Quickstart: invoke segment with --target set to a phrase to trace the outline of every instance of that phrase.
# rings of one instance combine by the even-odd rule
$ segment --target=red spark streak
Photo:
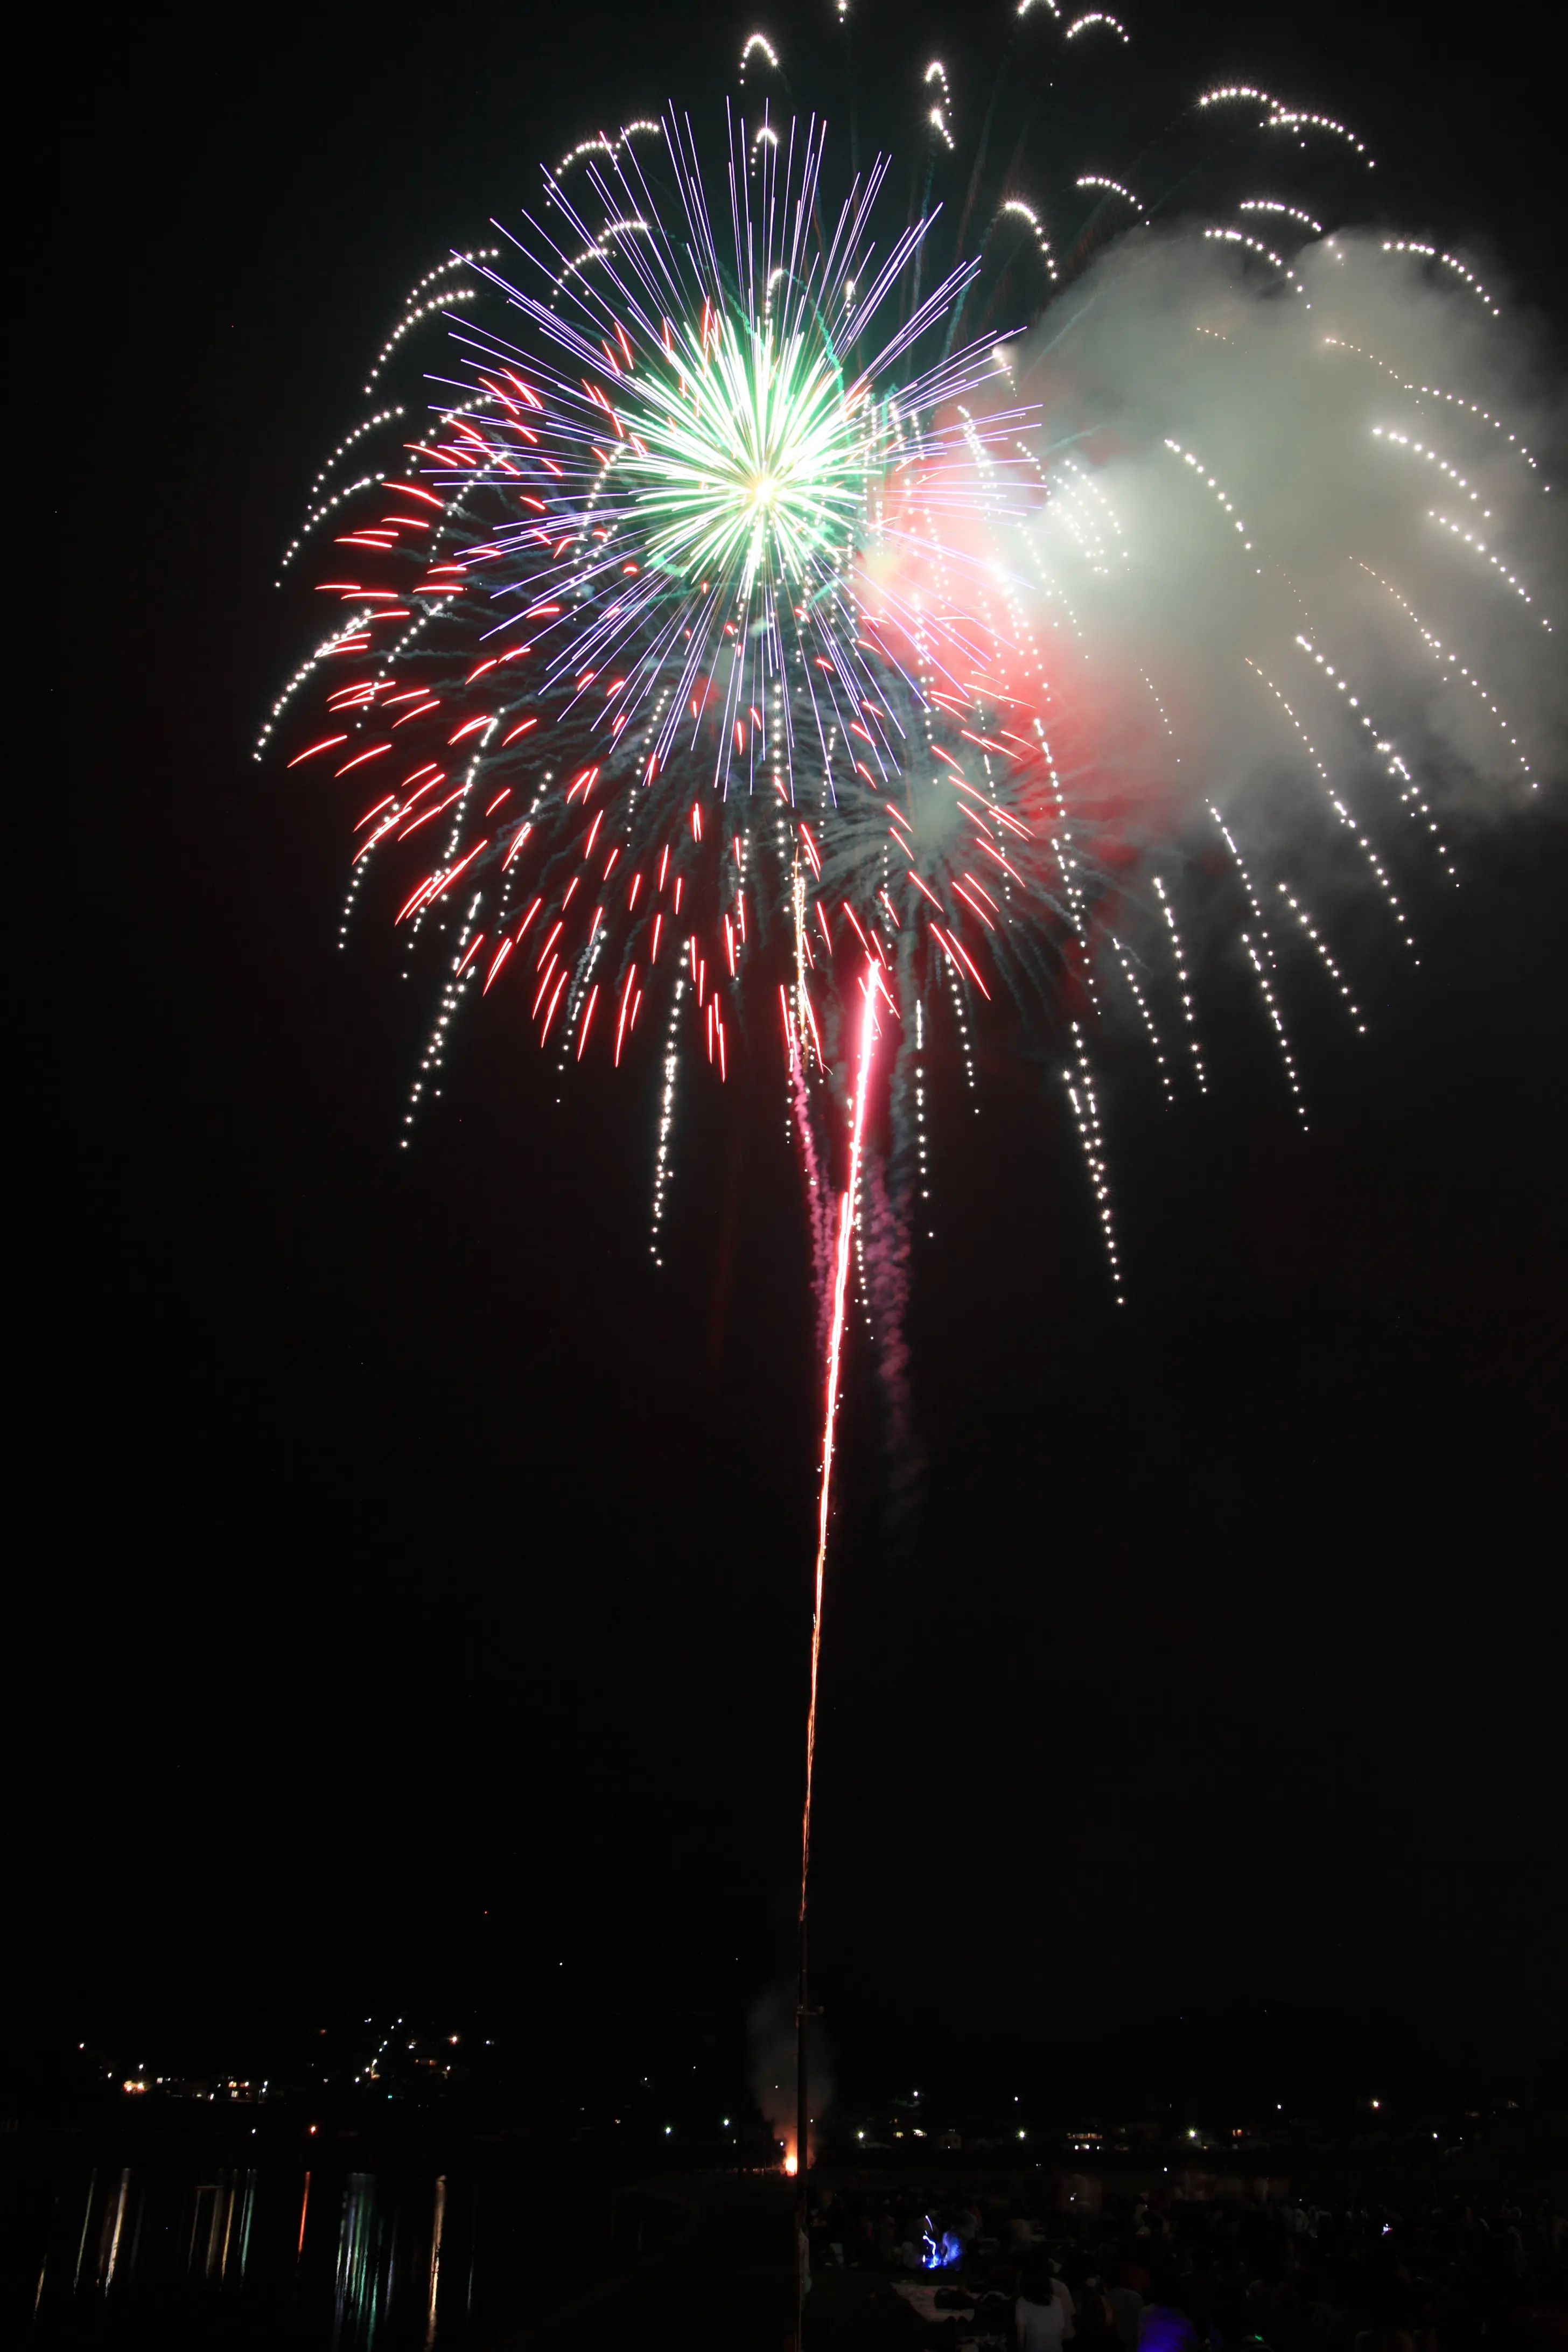
[[[819,1066],[826,1067],[826,1062],[814,1009],[808,993],[803,986],[801,995],[815,1042]]]
[[[805,1797],[803,1807],[800,1925],[804,1934],[807,1891],[822,1615],[836,1419],[851,1238],[855,1223],[864,1123],[875,1038],[875,1013],[878,992],[884,984],[875,965],[868,961],[863,985],[865,1005],[861,1025],[859,1071],[853,1122],[848,1187],[840,1199],[838,1243],[828,1357],[814,1594]]]
[[[599,986],[595,983],[591,992],[580,1027],[579,1041],[575,1059],[581,1060],[587,1041],[588,1032],[596,1003]]]
[[[1024,878],[1010,864],[1005,856],[989,843],[983,840],[979,845],[983,850],[993,857],[1012,877],[1023,884]]]
[[[426,877],[405,902],[395,921],[399,924],[407,917],[432,888],[439,876]]]
[[[357,755],[334,773],[341,777],[358,766],[381,756],[392,748],[388,742],[372,748]]]
[[[989,992],[973,962],[954,935],[946,934],[933,922],[930,927],[950,955],[950,960],[955,957],[960,960],[989,1003]]]
[[[555,990],[547,1011],[541,1036],[542,1048],[546,1041],[567,975],[563,968],[556,982]]]
[[[632,989],[637,968],[634,961],[627,974],[618,1019],[614,1057],[614,1066],[618,1067]]]
[[[444,877],[435,895],[438,897],[444,894],[488,845],[488,841],[481,841]]]
[[[321,751],[347,742],[349,739],[346,734],[341,734],[322,740],[299,754],[286,764],[289,769]]]
[[[975,898],[972,898],[960,882],[953,880],[952,887],[955,893],[961,897],[987,929],[994,929],[994,925]]]
[[[404,841],[409,838],[414,831],[441,814],[461,796],[466,788],[460,784],[447,800],[425,811],[405,827],[399,838]]]

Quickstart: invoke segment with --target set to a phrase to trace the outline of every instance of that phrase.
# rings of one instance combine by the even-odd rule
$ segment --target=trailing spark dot
[[[656,1265],[663,1265],[659,1251],[667,1191],[670,1176],[670,1139],[673,1129],[679,1056],[676,1042],[679,1008],[687,988],[684,975],[678,972],[673,991],[667,1031],[656,1148],[649,1253]]]
[[[1387,772],[1395,781],[1403,802],[1424,819],[1438,855],[1451,879],[1458,880],[1449,852],[1435,816],[1405,763],[1389,740],[1378,740],[1378,730],[1371,714],[1361,708],[1361,698],[1350,692],[1350,677],[1340,674],[1307,636],[1299,634],[1294,641],[1345,697],[1348,709],[1356,712],[1358,724],[1374,739],[1375,752],[1388,760]]]
[[[1408,253],[1436,261],[1457,276],[1495,318],[1500,315],[1500,307],[1495,303],[1469,269],[1455,257],[1428,245],[1407,239],[1384,239],[1382,249],[1386,252]]]
[[[1234,836],[1215,804],[1211,801],[1208,804],[1209,812],[1229,849],[1248,901],[1252,908],[1266,956],[1271,964],[1274,960],[1268,940],[1267,921],[1247,866]]]
[[[1263,962],[1251,938],[1245,931],[1240,937],[1258,978],[1269,1019],[1275,1032],[1279,1048],[1298,1115],[1304,1129],[1308,1126],[1304,1099],[1284,1024],[1275,994]]]
[[[1478,535],[1464,527],[1464,523],[1436,510],[1428,510],[1428,517],[1482,558],[1507,585],[1527,604],[1533,604],[1532,596],[1521,582]],[[1540,627],[1552,634],[1552,621],[1544,615],[1537,615]]]
[[[1195,1010],[1190,980],[1181,940],[1169,898],[1162,879],[1156,876],[1151,878],[1168,929],[1177,976],[1178,987],[1188,1038],[1189,1048],[1200,1092],[1207,1092],[1207,1083],[1197,1034]]]
[[[1373,352],[1334,336],[1324,336],[1324,345],[1363,358],[1390,376],[1404,391],[1419,398],[1436,398],[1457,410],[1464,420],[1474,419],[1504,435],[1508,446],[1533,470],[1539,470],[1536,458],[1498,416],[1460,394],[1436,385],[1417,384],[1414,379],[1404,379],[1396,369]],[[1551,484],[1542,484],[1542,494],[1549,494]]]
[[[1441,640],[1424,624],[1408,603],[1389,582],[1355,558],[1358,567],[1381,586],[1410,621],[1438,664],[1447,666],[1447,674],[1455,675],[1475,693],[1500,729],[1532,791],[1538,788],[1528,761],[1524,757],[1510,724],[1490,694],[1467,665],[1461,664],[1457,650],[1446,649]]]
[[[760,51],[774,72],[779,71],[779,59],[777,54],[767,38],[759,32],[754,32],[748,38],[742,51],[740,64],[740,79],[743,87],[746,70],[754,54]]]
[[[1247,536],[1247,527],[1227,494],[1213,475],[1206,472],[1203,461],[1173,439],[1166,436],[1163,446],[1181,459],[1197,477],[1202,484],[1215,494],[1215,499],[1243,543],[1244,551],[1253,552],[1253,543]],[[1261,567],[1254,567],[1261,578]]]
[[[1037,247],[1053,283],[1058,281],[1058,269],[1040,219],[1032,207],[1019,198],[1009,198],[1000,205],[997,219],[1006,215],[1021,217],[1028,224],[1033,233]]]
[[[410,305],[380,350],[369,372],[363,391],[367,396],[401,342],[430,315],[443,310],[447,304],[474,301],[479,289],[470,286],[458,286],[444,290],[438,295]],[[474,252],[457,255],[427,274],[414,290],[417,293],[438,277],[453,269],[472,266],[499,257],[500,248],[478,248]]]
[[[1296,274],[1281,257],[1259,240],[1237,230],[1210,226],[1202,232],[1205,239],[1237,245],[1261,257],[1283,275],[1299,295],[1304,291]]]
[[[1304,907],[1295,897],[1282,880],[1277,887],[1333,981],[1361,1034],[1365,1034],[1365,1022],[1339,966]]]
[[[1080,189],[1094,189],[1113,194],[1134,209],[1142,220],[1147,220],[1144,208],[1136,195],[1122,184],[1106,176],[1098,174],[1084,174],[1076,179],[1075,185]]]
[[[1287,217],[1318,236],[1323,236],[1322,225],[1303,210],[1278,200],[1256,199],[1241,199],[1237,209],[1245,213],[1268,214]]]
[[[1331,782],[1327,770],[1290,704],[1278,688],[1247,656],[1243,658],[1285,713],[1321,782],[1330,806],[1346,830],[1353,836],[1386,901],[1405,943],[1414,956],[1414,943],[1403,908],[1373,845]]]
[[[1113,1297],[1118,1307],[1126,1305],[1115,1233],[1102,1129],[1089,1062],[1080,1025],[1076,1020],[1071,1024],[1077,1066],[1063,1075],[1087,1163],[1108,1262]]]
[[[1362,142],[1343,124],[1323,115],[1295,109],[1261,89],[1250,85],[1221,85],[1201,95],[1195,102],[1200,110],[1217,105],[1244,101],[1257,102],[1268,110],[1264,129],[1314,130],[1343,140],[1366,163],[1369,170],[1376,167]]]
[[[1110,943],[1129,989],[1144,1024],[1155,1058],[1162,1086],[1168,1104],[1174,1104],[1175,1095],[1159,1032],[1146,996],[1139,982],[1127,952],[1121,940],[1111,934]]]

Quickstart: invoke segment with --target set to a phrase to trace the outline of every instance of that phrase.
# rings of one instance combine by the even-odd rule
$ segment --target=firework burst
[[[1412,893],[1457,868],[1442,807],[1531,789],[1563,715],[1550,604],[1561,555],[1539,459],[1509,404],[1519,364],[1493,296],[1460,255],[1353,227],[1374,163],[1352,128],[1244,83],[1204,89],[1131,171],[1088,154],[1055,200],[1026,181],[1030,123],[1001,135],[1019,44],[1051,37],[1078,60],[1129,47],[1118,19],[1022,1],[979,136],[965,152],[962,94],[940,59],[917,77],[910,211],[894,208],[888,160],[847,164],[818,115],[775,110],[778,55],[756,34],[710,148],[676,110],[584,141],[543,174],[536,206],[421,279],[370,373],[401,387],[332,453],[286,563],[331,539],[340,619],[286,687],[263,732],[293,767],[363,788],[342,936],[368,884],[440,987],[405,1118],[405,1146],[462,1015],[480,999],[559,1059],[648,1060],[658,1072],[650,1251],[659,1260],[683,1062],[695,1050],[725,1083],[738,1052],[774,1055],[811,1205],[825,1380],[805,1852],[834,1435],[848,1304],[857,1286],[901,1419],[901,1308],[912,1208],[930,1202],[929,1038],[944,1024],[973,1083],[973,1021],[1002,995],[1051,1020],[1115,1301],[1125,1296],[1096,1055],[1125,1027],[1169,1105],[1209,1090],[1199,971],[1228,953],[1275,1052],[1282,1101],[1305,1122],[1309,1088],[1289,1028],[1289,985],[1320,988],[1361,1034],[1367,908],[1413,957]],[[870,1248],[859,1215],[863,1176],[877,1204]]]

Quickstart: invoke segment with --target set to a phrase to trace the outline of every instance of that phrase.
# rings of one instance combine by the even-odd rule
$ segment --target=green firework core
[[[863,522],[876,463],[871,408],[863,384],[847,385],[828,332],[810,312],[776,336],[770,308],[759,320],[707,310],[684,351],[672,344],[666,370],[651,369],[637,381],[637,425],[616,468],[632,488],[652,561],[676,575],[729,581],[741,602],[763,577],[804,588],[818,583],[853,547]]]

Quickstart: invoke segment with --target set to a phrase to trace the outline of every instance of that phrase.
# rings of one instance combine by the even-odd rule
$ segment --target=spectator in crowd
[[[1071,2296],[1056,2292],[1062,2283],[1054,2278],[1048,2258],[1043,2252],[1032,2254],[1023,2269],[1017,2299],[1016,2320],[1017,2352],[1059,2352],[1071,2329]]]
[[[1568,2352],[1568,2219],[1549,2200],[1509,2197],[1428,2199],[1404,2208],[1365,2202],[1279,2204],[1170,2200],[1105,2196],[1097,2212],[1059,2209],[1047,2181],[1036,2195],[995,2199],[956,2188],[950,2178],[932,2193],[836,2191],[821,2210],[814,2252],[843,2246],[845,2262],[893,2273],[921,2270],[927,2214],[946,2254],[959,2248],[959,2261],[942,2265],[942,2278],[972,2293],[992,2332],[1010,2325],[1021,2352]]]

